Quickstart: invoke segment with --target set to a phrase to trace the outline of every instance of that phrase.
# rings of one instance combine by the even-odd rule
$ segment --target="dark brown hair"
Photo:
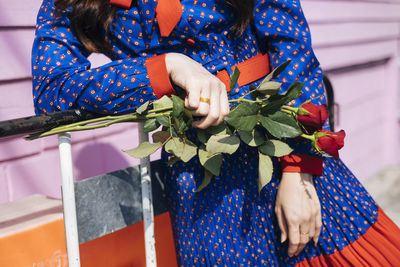
[[[116,7],[110,4],[108,0],[55,0],[56,12],[56,19],[63,11],[72,6],[72,10],[69,14],[69,18],[71,22],[71,29],[85,48],[91,52],[96,52],[109,53],[111,50],[111,45],[108,38],[109,28],[115,13]],[[253,18],[254,0],[222,0],[226,4],[232,7],[235,13],[235,23],[231,29],[240,36]]]

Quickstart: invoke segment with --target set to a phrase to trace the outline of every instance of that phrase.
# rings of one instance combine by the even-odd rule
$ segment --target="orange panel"
[[[24,267],[36,264],[42,264],[39,266],[58,266],[67,267],[67,256],[66,252],[63,220],[62,219],[13,235],[0,238],[0,266]],[[141,222],[104,236],[85,243],[80,245],[81,263],[82,267],[94,267],[145,266],[144,233],[143,226],[143,222]],[[155,229],[157,256],[157,260],[158,266],[166,266],[170,267],[177,266],[175,250],[171,228],[169,213],[166,212],[155,217]]]
[[[143,222],[141,222],[85,243],[80,246],[81,264],[84,267],[119,267],[132,266],[137,267],[146,266],[145,261],[144,236]],[[158,266],[177,266],[175,250],[171,228],[169,213],[164,213],[155,217],[155,233],[156,239],[157,261]]]
[[[60,219],[55,221],[12,235],[0,239],[0,266],[11,266],[15,267],[24,266],[32,266],[35,264],[43,264],[39,266],[63,266],[67,267],[67,257],[65,244],[64,227],[63,220]]]

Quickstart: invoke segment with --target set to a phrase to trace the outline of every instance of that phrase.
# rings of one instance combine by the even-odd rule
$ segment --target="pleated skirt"
[[[323,176],[314,178],[314,183],[321,204],[322,224],[321,234],[317,245],[310,241],[298,256],[289,257],[287,253],[288,243],[280,243],[280,231],[274,211],[275,200],[281,175],[278,164],[274,160],[274,174],[270,183],[259,193],[257,185],[258,173],[258,161],[257,150],[242,145],[235,154],[224,157],[220,176],[214,177],[209,185],[200,192],[196,192],[204,173],[198,159],[194,157],[189,163],[179,162],[167,168],[165,182],[179,266],[400,266],[400,230],[383,212],[356,178],[340,159],[325,158]],[[164,152],[162,156],[164,161],[168,161],[168,155]]]

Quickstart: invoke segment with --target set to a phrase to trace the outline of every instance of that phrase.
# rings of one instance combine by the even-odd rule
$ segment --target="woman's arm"
[[[310,32],[299,1],[295,0],[256,0],[254,15],[254,24],[260,47],[269,54],[272,69],[289,60],[293,62],[275,79],[282,83],[281,93],[287,90],[289,85],[296,81],[304,83],[301,95],[297,100],[291,102],[291,105],[298,106],[307,100],[311,100],[316,105],[325,103],[324,91],[322,80],[322,71],[312,49]],[[289,143],[294,150],[294,154],[301,155],[305,154],[317,156],[313,149],[309,140],[289,140]],[[310,158],[302,158],[301,161],[308,162]],[[295,166],[295,162],[289,162],[291,166]],[[283,158],[281,162],[285,162],[287,158]],[[319,174],[321,168],[318,168]],[[321,165],[322,161],[317,164]]]
[[[292,106],[298,106],[306,100],[310,100],[316,105],[325,103],[324,92],[322,81],[322,71],[312,49],[309,29],[305,18],[298,0],[256,0],[254,25],[261,48],[269,54],[272,67],[275,68],[290,59],[292,63],[275,79],[283,83],[281,91],[286,91],[291,83],[298,81],[304,83],[301,95],[297,100],[292,102]],[[288,252],[289,256],[298,255],[311,238],[317,242],[321,227],[321,213],[319,200],[313,185],[312,175],[322,175],[322,159],[314,151],[309,140],[296,140],[289,141],[290,146],[295,149],[291,155],[280,158],[283,173],[276,199],[275,209],[281,232],[281,241],[289,240],[289,247]]]
[[[146,60],[152,56],[117,60],[98,68],[90,69],[90,63],[87,59],[88,53],[73,34],[70,28],[70,23],[66,13],[62,13],[60,18],[54,21],[53,16],[55,9],[53,1],[44,0],[38,15],[36,34],[32,52],[33,93],[36,113],[43,113],[74,108],[80,108],[101,113],[116,113],[132,111],[146,101],[157,99],[150,85]]]
[[[305,173],[283,172],[279,186],[275,206],[275,211],[280,229],[281,229],[281,242],[289,241],[288,254],[290,257],[299,254],[310,240],[313,239],[315,245],[317,243],[320,233],[322,224],[321,217],[321,209],[319,199],[313,184],[313,178],[311,174]]]
[[[140,57],[117,60],[94,69],[90,69],[90,63],[87,59],[88,53],[71,31],[67,13],[63,13],[60,18],[54,21],[53,16],[55,9],[52,1],[44,0],[38,15],[36,37],[33,46],[32,66],[33,78],[33,93],[36,113],[43,113],[74,108],[78,108],[101,113],[112,113],[131,112],[146,101],[156,99],[166,94],[175,93],[170,81],[174,83],[187,91],[186,106],[191,109],[193,114],[205,117],[201,120],[194,123],[195,127],[204,128],[221,123],[223,119],[229,112],[229,107],[224,84],[206,70],[198,63],[183,54],[170,53],[157,56],[150,55]],[[204,99],[210,98],[210,103],[200,102],[200,96]]]

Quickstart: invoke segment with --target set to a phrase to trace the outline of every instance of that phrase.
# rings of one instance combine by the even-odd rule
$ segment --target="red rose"
[[[308,133],[312,133],[316,131],[317,130],[321,129],[325,122],[328,117],[328,112],[327,107],[325,104],[321,105],[318,106],[312,103],[305,103],[300,106],[300,108],[303,108],[310,114],[300,115],[301,113],[297,115],[297,119],[304,127],[307,131]]]
[[[316,144],[318,148],[322,151],[327,153],[331,155],[336,159],[338,159],[339,155],[338,150],[340,150],[344,145],[345,132],[342,130],[338,132],[333,132],[325,130],[321,130],[314,134],[316,138]]]

